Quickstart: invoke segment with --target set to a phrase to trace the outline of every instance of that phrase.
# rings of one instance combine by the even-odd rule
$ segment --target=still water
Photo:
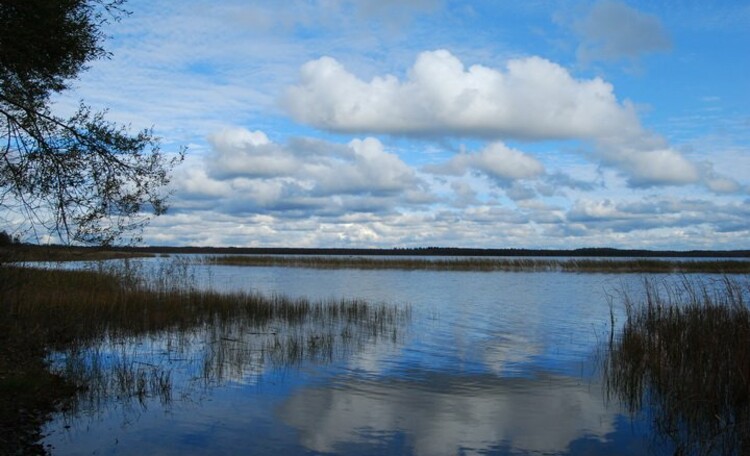
[[[385,334],[371,334],[321,357],[271,360],[253,355],[241,334],[212,335],[212,328],[198,328],[189,334],[159,334],[123,341],[106,341],[93,350],[104,368],[111,359],[168,371],[172,386],[169,393],[158,393],[158,386],[135,398],[112,395],[91,400],[87,405],[57,416],[47,425],[45,443],[53,454],[354,454],[411,454],[415,455],[526,454],[617,455],[670,452],[654,439],[643,417],[632,417],[615,401],[609,401],[602,388],[597,361],[614,317],[616,328],[622,324],[625,312],[618,293],[625,289],[637,294],[644,278],[640,275],[593,274],[548,272],[471,272],[372,270],[324,270],[275,267],[197,266],[192,269],[194,283],[220,290],[241,290],[314,299],[360,298],[410,309],[410,317]],[[245,355],[239,363],[208,356],[207,341],[219,339],[227,344],[243,344]],[[147,268],[164,260],[144,260]],[[677,280],[662,275],[657,280]]]

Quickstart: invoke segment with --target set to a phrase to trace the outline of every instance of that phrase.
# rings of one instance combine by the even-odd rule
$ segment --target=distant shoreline
[[[76,247],[56,245],[46,246],[25,244],[0,249],[6,251],[33,253],[42,255],[46,252],[74,252],[82,254],[97,252],[109,252],[129,256],[148,256],[162,254],[208,254],[267,255],[330,256],[441,256],[466,257],[590,257],[613,258],[631,257],[636,258],[750,258],[750,250],[691,250],[685,251],[601,248],[557,249],[525,249],[515,248],[490,249],[437,247],[376,249],[352,248],[291,248],[269,247],[194,247],[146,246]]]
[[[585,248],[565,250],[561,249],[518,249],[514,248],[494,249],[461,248],[443,247],[374,249],[354,248],[308,248],[252,247],[176,247],[155,246],[151,247],[115,247],[110,250],[130,252],[149,253],[238,254],[281,255],[323,255],[390,256],[467,256],[550,257],[689,257],[750,258],[750,250],[733,250],[729,251],[701,250],[682,251],[602,248]]]
[[[381,269],[402,270],[462,271],[507,272],[562,272],[585,273],[697,273],[742,274],[750,273],[750,262],[736,259],[696,259],[688,261],[648,258],[606,258],[512,257],[405,257],[364,256],[240,255],[205,255],[198,261],[204,264],[215,265],[259,267],[288,267],[322,269],[351,269],[374,270]]]

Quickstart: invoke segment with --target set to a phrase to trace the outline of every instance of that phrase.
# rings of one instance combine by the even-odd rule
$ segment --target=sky
[[[71,110],[82,100],[135,130],[152,126],[167,154],[187,146],[186,160],[173,171],[169,213],[153,219],[142,235],[147,245],[392,248],[397,247],[551,248],[605,247],[690,250],[691,249],[750,249],[750,2],[743,0],[586,1],[418,0],[157,1],[129,0],[130,15],[105,27],[110,59],[96,61],[55,104],[59,111]]]

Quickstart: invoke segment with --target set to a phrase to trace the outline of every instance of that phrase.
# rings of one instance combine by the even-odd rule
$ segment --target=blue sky
[[[131,15],[106,27],[112,59],[97,61],[57,103],[60,111],[70,110],[81,98],[95,107],[108,108],[110,118],[140,128],[153,126],[167,152],[188,146],[187,160],[174,172],[170,213],[154,219],[144,233],[146,244],[325,247],[398,247],[421,246],[571,248],[590,246],[667,249],[747,249],[750,231],[750,1],[529,1],[376,0],[204,1],[156,2],[129,0]]]

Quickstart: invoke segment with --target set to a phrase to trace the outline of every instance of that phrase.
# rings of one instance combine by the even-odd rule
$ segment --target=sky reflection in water
[[[652,448],[643,425],[620,415],[617,404],[607,404],[592,365],[601,339],[608,336],[610,310],[607,294],[638,283],[641,277],[599,274],[325,270],[225,267],[198,268],[198,279],[222,289],[245,289],[312,298],[363,298],[376,302],[384,301],[413,307],[412,317],[395,339],[389,337],[370,338],[327,360],[303,360],[293,363],[260,363],[257,357],[248,357],[246,366],[226,370],[203,388],[187,387],[195,372],[179,364],[179,359],[199,360],[206,347],[195,341],[171,366],[175,393],[166,405],[155,396],[139,401],[106,400],[103,408],[58,418],[46,427],[54,454],[218,454],[255,453],[303,454],[316,453],[363,454],[630,454]],[[622,309],[615,303],[615,317],[622,320]]]

